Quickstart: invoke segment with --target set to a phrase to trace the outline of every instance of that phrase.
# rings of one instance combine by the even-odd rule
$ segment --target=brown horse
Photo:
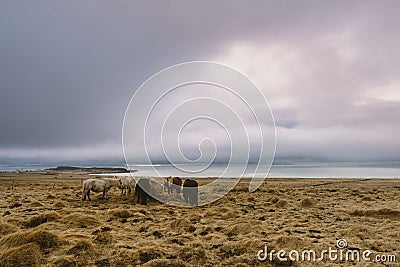
[[[174,188],[179,195],[181,191],[182,182],[181,178],[177,177],[173,177],[171,176],[164,179],[164,190],[169,192],[167,193],[171,194],[173,191]]]
[[[137,202],[138,204],[147,205],[147,201],[149,197],[148,192],[150,192],[150,184],[149,179],[145,178],[140,178],[135,187],[135,191],[137,195]]]
[[[186,179],[183,185],[183,195],[186,203],[191,205],[193,206],[197,206],[198,204],[198,182],[194,180],[188,179]]]

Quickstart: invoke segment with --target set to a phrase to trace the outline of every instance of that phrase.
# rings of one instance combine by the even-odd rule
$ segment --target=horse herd
[[[197,181],[190,179],[185,179],[184,183],[180,177],[171,177],[163,178],[163,183],[162,185],[156,181],[148,178],[141,178],[136,181],[134,177],[126,176],[127,177],[115,178],[94,178],[83,180],[82,200],[86,200],[86,196],[90,202],[90,192],[103,192],[102,198],[107,199],[108,191],[113,187],[120,189],[122,195],[127,195],[134,191],[137,196],[137,203],[144,205],[146,205],[149,198],[159,194],[163,191],[171,194],[175,191],[178,195],[182,191],[185,202],[193,206],[198,206],[198,185]]]

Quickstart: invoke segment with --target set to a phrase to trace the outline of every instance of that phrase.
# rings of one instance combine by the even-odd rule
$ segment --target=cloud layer
[[[0,158],[56,158],[68,160],[122,158],[121,130],[124,111],[136,88],[152,74],[170,65],[191,60],[211,60],[230,65],[244,72],[258,84],[270,103],[277,125],[277,155],[283,157],[307,157],[339,160],[400,159],[399,123],[397,118],[400,114],[400,55],[397,51],[400,43],[398,10],[400,5],[399,1],[353,1],[345,3],[338,1],[256,1],[251,4],[228,1],[203,1],[199,2],[167,1],[157,5],[143,1],[113,1],[59,2],[41,1],[4,1],[0,3],[0,123],[1,127]]]

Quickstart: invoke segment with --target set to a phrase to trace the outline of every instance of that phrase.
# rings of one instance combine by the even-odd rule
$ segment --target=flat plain
[[[110,189],[108,200],[101,200],[101,194],[91,193],[92,201],[82,201],[82,181],[90,177],[88,172],[83,170],[68,171],[49,171],[0,174],[0,266],[378,266],[400,266],[400,179],[278,179],[270,178],[254,193],[248,193],[248,180],[243,180],[222,199],[202,207],[175,207],[151,200],[148,205],[136,205],[134,193],[125,197],[117,188]],[[275,250],[295,251],[315,250],[320,257],[320,252],[329,248],[336,249],[337,239],[345,239],[350,249],[361,252],[369,250],[373,253],[369,256],[373,261],[376,255],[395,255],[397,262],[351,261],[330,260],[327,256],[321,261],[292,261],[286,254],[287,261],[278,260],[275,252],[272,260],[259,261],[256,254],[267,246],[268,251]],[[200,185],[208,179],[198,179]]]

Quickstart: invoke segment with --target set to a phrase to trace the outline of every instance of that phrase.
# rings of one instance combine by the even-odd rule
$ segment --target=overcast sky
[[[208,60],[230,65],[240,70],[257,83],[269,102],[277,124],[277,157],[305,157],[335,160],[400,160],[399,118],[400,112],[400,31],[400,1],[161,1],[157,2],[143,1],[12,1],[2,0],[0,7],[0,159],[49,160],[75,160],[122,159],[121,130],[124,113],[132,94],[150,76],[164,68],[178,63],[195,60]]]

